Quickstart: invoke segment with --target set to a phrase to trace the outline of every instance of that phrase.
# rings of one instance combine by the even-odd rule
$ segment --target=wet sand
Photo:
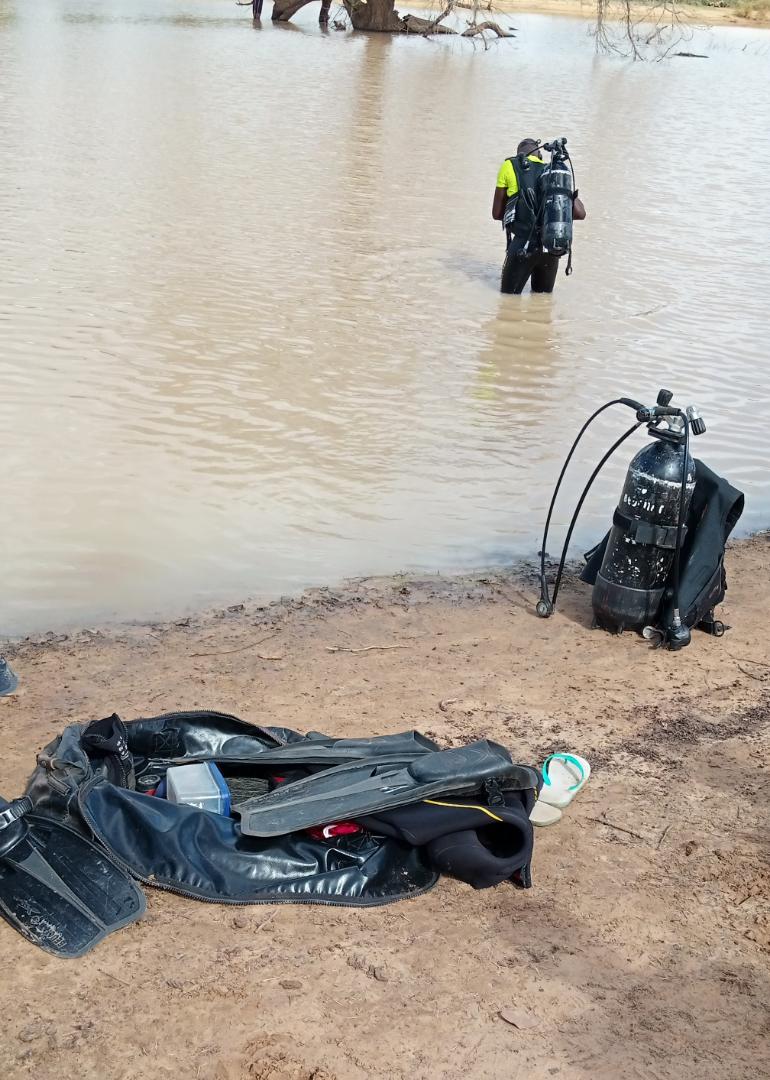
[[[521,761],[538,762],[550,749],[576,748],[595,766],[591,782],[557,826],[537,832],[531,891],[502,887],[482,893],[446,878],[424,897],[377,910],[279,906],[230,907],[198,903],[148,889],[148,914],[79,961],[59,961],[37,950],[0,922],[3,965],[0,1073],[6,1080],[187,1080],[331,1080],[523,1077],[754,1080],[767,1048],[770,932],[767,850],[770,723],[769,535],[734,544],[729,553],[729,595],[721,613],[734,628],[720,641],[699,634],[681,655],[650,651],[635,635],[612,638],[589,628],[589,591],[572,580],[563,594],[563,609],[547,624],[533,616],[534,578],[528,570],[453,578],[364,580],[263,608],[249,604],[168,625],[95,630],[22,642],[5,651],[23,680],[23,694],[0,702],[3,747],[0,792],[20,795],[37,751],[67,724],[117,712],[128,719],[181,707],[209,707],[233,712],[248,720],[352,736],[419,728],[448,746],[484,736],[504,742]],[[529,1031],[507,1025],[498,1014],[505,1008],[522,1009],[534,1018]]]

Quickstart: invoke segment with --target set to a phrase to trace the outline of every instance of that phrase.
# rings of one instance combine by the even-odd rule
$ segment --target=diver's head
[[[537,151],[536,156],[542,160],[542,154],[538,148],[539,144],[538,140],[530,138],[526,138],[519,143],[517,149],[517,155],[529,156],[533,154]]]

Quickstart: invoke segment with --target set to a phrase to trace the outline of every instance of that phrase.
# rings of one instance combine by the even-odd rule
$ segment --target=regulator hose
[[[577,194],[577,187],[574,166],[571,157],[567,155],[572,177],[573,199],[573,209],[574,207],[574,200]],[[573,273],[572,258],[572,242],[570,241],[567,264],[565,270],[565,276],[569,276]]]
[[[682,538],[684,525],[689,452],[689,432],[690,422],[688,416],[680,410],[678,414],[683,420],[684,455],[683,459],[676,541],[673,568],[673,597],[674,607],[672,624],[670,628],[666,628],[666,636],[670,648],[677,650],[690,643],[690,629],[682,624],[680,605],[680,565]]]
[[[628,438],[641,426],[641,422],[636,422],[612,445],[602,458],[592,473],[583,491],[577,504],[567,532],[554,585],[552,607],[555,607],[567,554],[568,548],[577,519],[583,504],[594,481],[609,458],[622,443]]]
[[[604,411],[615,405],[623,405],[630,408],[635,412],[639,412],[643,407],[640,403],[629,398],[621,397],[608,402],[596,410],[583,425],[574,441],[564,462],[555,486],[546,518],[540,554],[540,575],[541,595],[537,607],[537,613],[542,617],[548,617],[553,613],[565,562],[567,550],[579,512],[591,486],[599,472],[613,452],[640,426],[641,422],[634,424],[610,449],[601,460],[591,476],[582,494],[572,518],[563,549],[555,583],[553,599],[550,598],[546,577],[545,564],[548,534],[555,503],[565,474],[576,449],[583,435],[592,422]]]

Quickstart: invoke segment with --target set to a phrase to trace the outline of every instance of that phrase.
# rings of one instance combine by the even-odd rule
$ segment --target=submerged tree
[[[490,18],[480,18],[480,12],[492,12],[492,0],[445,0],[442,10],[433,18],[425,18],[407,13],[402,15],[396,8],[396,0],[342,0],[342,5],[353,29],[359,31],[394,33],[410,33],[428,36],[435,34],[459,34],[464,37],[474,37],[488,34],[502,38],[515,36],[511,31],[503,28]],[[317,0],[275,0],[271,17],[275,21],[288,21],[303,7]],[[444,23],[452,14],[462,10],[470,13],[465,30],[457,30]],[[330,0],[322,0],[319,22],[328,23]]]
[[[692,28],[684,21],[676,0],[596,0],[596,19],[594,34],[597,51],[638,59],[650,58],[660,60],[672,55],[697,57],[701,54],[674,52],[675,47],[692,36]]]
[[[339,0],[339,14],[333,20],[334,28],[342,30],[351,27],[356,31],[426,35],[458,35],[468,38],[480,37],[486,46],[488,37],[510,38],[515,36],[511,29],[503,28],[489,16],[494,11],[493,0],[438,0],[443,6],[430,18],[400,12],[396,7],[397,0]],[[657,60],[671,55],[674,49],[690,32],[682,20],[677,0],[596,0],[596,19],[593,31],[597,50],[638,59],[649,56]],[[288,22],[303,7],[319,0],[274,0],[271,18],[277,22]],[[263,0],[235,0],[241,6],[251,6],[255,20],[261,16]],[[319,23],[326,25],[330,19],[331,0],[320,0]],[[457,16],[467,12],[465,29],[457,29]],[[446,24],[450,16],[454,16],[455,25]],[[681,56],[695,56],[691,53],[674,53]]]

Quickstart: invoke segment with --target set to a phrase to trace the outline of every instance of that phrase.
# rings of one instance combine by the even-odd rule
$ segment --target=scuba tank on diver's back
[[[524,140],[517,155],[507,159],[499,174],[492,216],[502,221],[506,236],[506,256],[501,275],[501,291],[505,293],[521,293],[531,275],[533,292],[553,292],[559,257],[567,256],[566,275],[572,274],[572,245],[576,192],[573,166],[566,145],[566,137],[539,144],[533,140]],[[513,191],[504,207],[500,207],[497,193],[506,188]],[[541,150],[550,152],[550,160],[547,164],[542,161]],[[585,217],[585,211],[580,203],[578,217]]]
[[[540,230],[540,238],[543,249],[547,254],[561,256],[571,252],[573,232],[573,202],[575,193],[572,173],[565,147],[566,139],[560,139],[550,143],[546,143],[544,148],[552,153],[551,161],[539,178],[542,206],[542,222]]]

